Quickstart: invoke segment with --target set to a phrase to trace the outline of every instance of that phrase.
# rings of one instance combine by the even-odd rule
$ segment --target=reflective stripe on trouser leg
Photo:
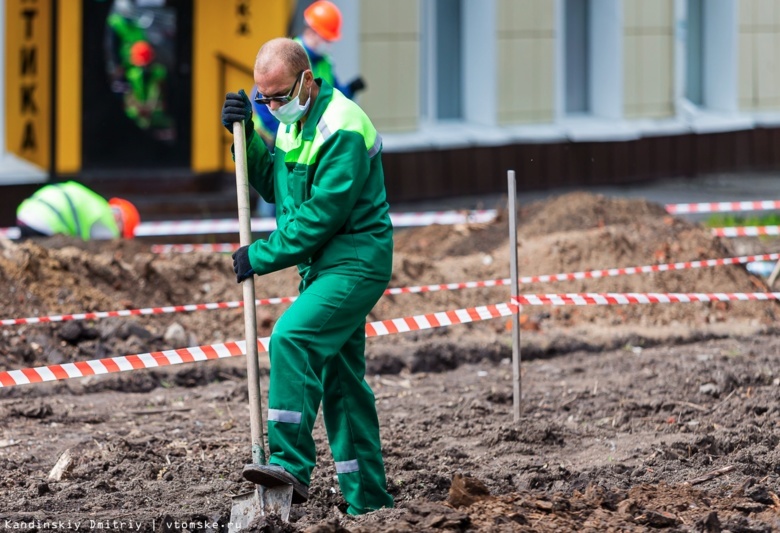
[[[296,424],[300,424],[302,417],[302,413],[300,412],[283,410],[275,409],[268,409],[268,421]]]
[[[269,463],[281,465],[308,486],[316,460],[316,450],[312,432],[318,408],[323,397],[322,373],[328,360],[333,359],[354,332],[359,329],[364,332],[366,316],[383,292],[386,283],[366,280],[358,277],[329,273],[321,275],[306,286],[298,298],[277,321],[270,339],[269,352],[271,367],[269,390],[269,411],[301,413],[299,424],[269,419],[268,436],[270,456]]]
[[[393,499],[387,491],[386,475],[381,450],[379,426],[373,393],[364,379],[365,369],[365,328],[361,326],[355,330],[336,356],[327,363],[323,372],[324,395],[323,400],[323,415],[342,493],[349,505],[347,512],[354,515],[385,507],[393,507]]]
[[[335,466],[337,474],[350,473],[355,472],[359,470],[359,464],[356,458],[352,460],[342,461],[335,462]]]

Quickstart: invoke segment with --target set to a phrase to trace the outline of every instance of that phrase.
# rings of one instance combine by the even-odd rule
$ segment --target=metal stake
[[[515,174],[514,170],[508,170],[508,199],[510,263],[512,305],[517,305],[517,312],[512,314],[512,354],[513,376],[513,405],[514,421],[519,423],[521,411],[521,377],[520,368],[521,362],[520,313],[519,303],[514,302],[515,297],[519,295],[517,239],[516,185]]]

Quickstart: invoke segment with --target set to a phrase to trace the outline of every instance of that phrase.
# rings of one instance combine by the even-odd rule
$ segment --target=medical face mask
[[[310,104],[311,96],[310,93],[304,105],[299,105],[299,98],[303,85],[303,81],[301,81],[301,86],[296,96],[289,102],[281,106],[276,110],[269,108],[270,113],[278,120],[282,123],[288,125],[297,122],[306,112]],[[304,73],[302,77],[306,74]]]

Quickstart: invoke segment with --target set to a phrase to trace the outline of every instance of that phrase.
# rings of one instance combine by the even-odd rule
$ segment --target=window
[[[557,24],[562,30],[562,38],[557,40],[557,61],[556,107],[558,118],[562,119],[585,116],[612,119],[623,118],[623,0],[560,0]]]
[[[588,21],[590,8],[588,0],[566,0],[565,11],[565,99],[565,108],[566,114],[579,113],[586,113],[590,112],[589,91],[589,48]]]
[[[442,120],[463,118],[462,103],[462,0],[427,0],[422,2],[421,25],[422,29],[421,50],[421,116],[430,122]]]
[[[685,97],[693,104],[700,106],[704,104],[703,89],[703,53],[704,31],[704,4],[702,0],[687,0],[686,49],[686,75]]]

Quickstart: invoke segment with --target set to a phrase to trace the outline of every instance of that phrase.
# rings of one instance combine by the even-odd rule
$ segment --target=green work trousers
[[[319,405],[322,401],[323,416],[341,490],[348,505],[348,514],[359,514],[393,505],[393,500],[387,491],[374,394],[365,380],[365,318],[386,289],[387,282],[372,280],[358,276],[323,272],[313,280],[304,280],[301,284],[301,294],[277,322],[271,335],[269,351],[271,363],[269,392],[268,435],[271,464],[280,465],[308,486],[316,460],[316,451],[312,433]]]

